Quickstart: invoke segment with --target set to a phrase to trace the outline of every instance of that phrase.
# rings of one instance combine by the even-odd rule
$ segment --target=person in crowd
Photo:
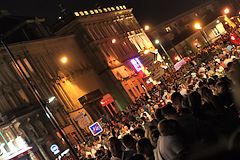
[[[114,137],[111,137],[109,140],[109,149],[111,153],[111,157],[110,160],[121,160],[122,154],[123,153],[122,148],[123,147],[121,142],[118,138]]]
[[[202,108],[201,95],[197,92],[195,91],[193,92],[188,95],[189,106],[192,111],[195,118],[201,119],[205,118],[203,117]]]
[[[183,100],[183,96],[178,92],[174,92],[171,96],[171,100],[173,104],[173,106],[176,110],[178,112],[184,107],[182,106]]]
[[[177,120],[178,116],[177,112],[175,108],[173,108],[171,104],[168,104],[161,109],[162,115],[163,115],[165,119],[170,119]]]
[[[134,131],[134,137],[137,141],[145,137],[145,130],[142,128],[136,128]]]
[[[130,160],[146,160],[144,156],[141,154],[136,154],[129,159]]]
[[[176,120],[168,120],[166,119],[159,122],[158,128],[160,132],[160,135],[158,140],[157,147],[154,152],[155,158],[157,160],[170,160],[181,159],[184,155],[185,148],[183,142],[180,132],[180,127]]]
[[[155,117],[158,122],[159,122],[164,119],[164,116],[162,115],[161,108],[159,108],[155,110]]]
[[[135,154],[136,154],[136,142],[137,142],[130,134],[126,134],[128,135],[123,136],[122,141],[124,148],[125,146],[125,151],[124,149],[122,156],[122,160],[127,160]]]
[[[145,138],[140,139],[137,143],[136,148],[137,146],[137,152],[140,154],[144,155],[145,159],[148,160],[155,160],[154,158],[154,154],[153,150],[154,148],[151,143],[149,139]]]

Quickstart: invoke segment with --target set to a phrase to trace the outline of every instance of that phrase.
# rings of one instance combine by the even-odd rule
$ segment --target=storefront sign
[[[80,128],[84,129],[88,127],[91,123],[90,119],[88,117],[84,112],[80,112],[74,119],[78,124]]]
[[[90,126],[89,125],[89,129],[93,135],[94,136],[96,136],[100,134],[103,130],[101,126],[98,122],[96,122]]]
[[[58,155],[56,154],[60,153],[59,147],[55,144],[54,144],[50,146],[50,150],[52,151],[54,155]]]

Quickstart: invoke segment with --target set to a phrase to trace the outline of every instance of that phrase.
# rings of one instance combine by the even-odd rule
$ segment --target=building
[[[124,6],[117,6],[115,7],[110,7],[99,9],[95,9],[87,11],[83,11],[75,12],[74,15],[70,15],[68,19],[64,20],[60,23],[56,32],[57,35],[62,35],[72,33],[77,34],[79,45],[83,48],[85,53],[95,67],[95,69],[105,83],[108,89],[113,96],[115,98],[122,109],[129,104],[129,96],[131,101],[134,101],[141,97],[145,93],[148,88],[145,77],[148,77],[148,72],[145,68],[153,64],[154,56],[150,52],[155,50],[153,45],[132,13],[132,9],[128,9]],[[145,53],[149,55],[144,55]]]
[[[4,10],[0,10],[0,33],[2,37],[0,38],[4,38],[5,42],[8,43],[14,43],[22,41],[34,40],[51,36],[53,35],[49,28],[46,24],[45,18],[31,17],[15,16],[10,14],[9,12]]]
[[[57,131],[53,126],[46,127],[46,124],[51,124],[45,114],[42,110],[38,102],[25,82],[23,76],[15,64],[6,53],[6,51],[1,48],[0,59],[1,63],[0,76],[1,89],[0,100],[0,111],[1,115],[0,138],[1,153],[2,153],[0,157],[4,159],[9,157],[16,158],[16,156],[29,153],[40,159],[51,159],[55,157],[50,150],[51,145],[55,144],[58,145],[61,150],[66,149],[62,142],[61,138],[56,135]],[[32,84],[38,88],[38,92],[41,96],[43,101],[47,102],[48,98],[53,95],[52,91],[44,85],[42,79],[37,80],[31,77],[36,76],[36,72],[34,68],[24,56],[19,54],[14,56],[18,57],[17,58],[17,62],[23,69]],[[57,111],[53,114],[58,115],[58,120],[66,116],[62,114],[63,112],[58,103],[54,103],[49,105],[49,107],[52,107]],[[63,122],[58,124],[63,128],[70,124],[66,121]],[[23,52],[20,49],[19,52]]]
[[[55,116],[60,128],[65,128],[71,125],[67,119],[67,115],[64,109],[58,101],[48,104],[48,99],[54,95],[54,92],[44,83],[44,79],[40,76],[34,66],[26,55],[28,54],[22,45],[19,49],[16,44],[14,49],[12,47],[17,63],[14,63],[7,53],[5,49],[1,47],[0,50],[0,59],[1,63],[0,72],[0,88],[1,86],[0,96],[0,159],[4,159],[8,158],[13,159],[25,158],[29,159],[53,159],[58,155],[54,155],[50,148],[53,144],[58,147],[62,153],[66,147],[63,143],[56,129],[51,124],[49,120],[41,108],[40,105],[35,96],[28,86],[22,74],[19,69],[21,68],[25,74],[27,78],[35,88],[39,94],[42,100],[47,106],[51,108],[52,112]],[[14,16],[5,11],[1,11],[0,18],[0,27],[2,38],[8,43],[12,43],[22,41],[32,40],[50,36],[52,34],[46,29],[48,28],[44,25],[45,20],[41,18],[30,18]]]
[[[176,56],[180,56],[180,57],[188,55],[186,53],[192,45],[193,44],[186,41],[184,40],[196,32],[194,28],[194,23],[199,22],[201,23],[202,27],[206,26],[214,20],[221,15],[223,15],[223,12],[224,8],[228,7],[233,15],[237,13],[238,15],[238,10],[236,10],[237,6],[239,6],[239,2],[232,0],[227,1],[223,0],[212,0],[183,13],[179,15],[156,26],[150,28],[152,29],[147,32],[147,33],[151,38],[154,42],[155,39],[159,39],[161,43],[168,52],[173,60]],[[180,44],[181,41],[181,46],[176,44]]]

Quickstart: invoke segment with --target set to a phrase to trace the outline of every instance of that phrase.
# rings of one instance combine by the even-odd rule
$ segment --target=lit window
[[[81,16],[84,16],[84,12],[81,11],[79,12]]]
[[[98,9],[99,13],[102,13],[103,12],[102,9]]]
[[[94,14],[94,11],[92,10],[88,11],[91,13],[89,14]]]
[[[103,11],[105,12],[109,11],[105,8],[103,8]]]
[[[115,11],[115,8],[113,7],[110,8],[112,9],[110,10]]]
[[[22,70],[28,79],[30,76],[26,69],[20,60],[17,60],[17,62],[19,66]]]
[[[24,57],[23,61],[26,65],[28,69],[32,72],[34,72],[34,71],[28,60],[25,58]]]
[[[219,36],[220,34],[217,28],[213,28],[212,31],[213,32],[215,36]]]
[[[96,13],[98,13],[100,12],[96,9],[94,9],[95,14]]]
[[[171,32],[172,30],[169,26],[165,28],[166,32]]]
[[[17,91],[19,92],[18,93],[22,99],[23,100],[28,103],[30,102],[27,96],[23,90],[21,89]]]
[[[88,11],[84,11],[84,13],[85,15],[89,15]]]
[[[79,16],[79,13],[78,12],[74,12],[75,16]]]

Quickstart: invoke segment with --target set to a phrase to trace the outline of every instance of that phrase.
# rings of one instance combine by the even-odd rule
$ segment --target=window
[[[217,28],[213,28],[212,31],[215,36],[219,36],[220,34],[220,33]]]
[[[25,58],[24,57],[23,61],[27,67],[31,72],[35,72],[34,71],[28,60]]]
[[[17,60],[17,62],[19,66],[26,76],[28,79],[30,76],[23,64],[22,64],[21,60]]]
[[[21,88],[18,92],[19,95],[22,99],[24,101],[27,103],[29,103],[30,102],[25,93]]]
[[[172,30],[169,26],[165,28],[166,32],[171,32]]]

